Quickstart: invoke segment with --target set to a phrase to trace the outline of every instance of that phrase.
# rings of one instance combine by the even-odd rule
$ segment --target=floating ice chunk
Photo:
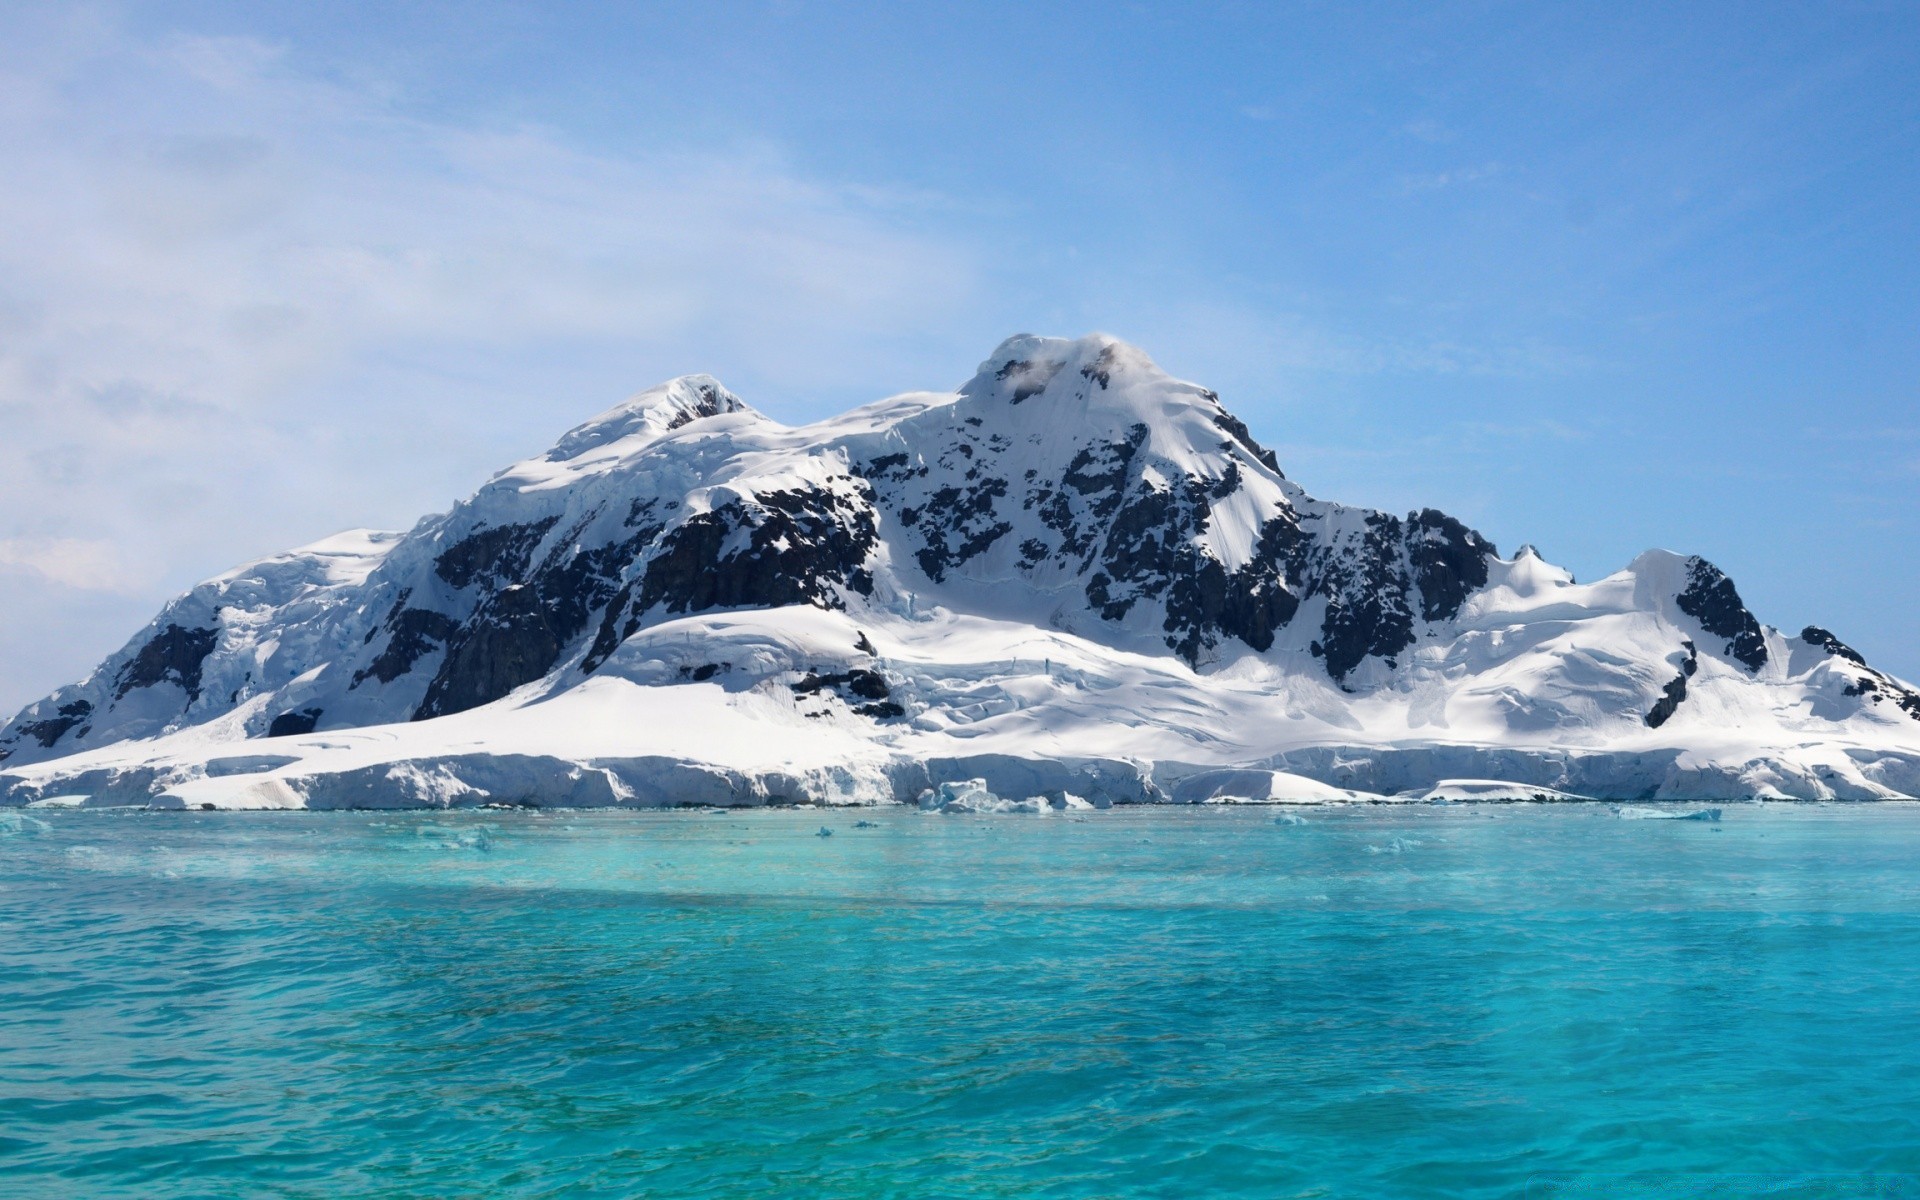
[[[90,797],[85,794],[61,794],[48,796],[29,802],[25,807],[32,809],[67,808],[78,808],[83,806]]]
[[[1421,841],[1414,839],[1397,837],[1385,846],[1366,845],[1366,852],[1373,854],[1401,854],[1421,846]]]
[[[1711,808],[1687,811],[1669,810],[1636,806],[1620,806],[1613,810],[1617,817],[1630,820],[1649,819],[1684,820],[1711,822],[1719,822],[1723,811],[1719,808]]]
[[[862,819],[856,822],[854,828],[858,829],[877,828],[879,827],[878,823]]]
[[[814,836],[821,838],[827,838],[833,836],[833,830],[823,825]]]
[[[1043,815],[1072,808],[1089,809],[1096,807],[1080,797],[1064,792],[1057,798],[1046,795],[1035,795],[1019,800],[999,796],[987,789],[985,779],[949,781],[923,791],[918,798],[918,804],[924,810],[955,814],[1014,814]]]
[[[919,797],[919,806],[924,810],[936,810],[946,812],[974,812],[997,811],[1002,800],[988,789],[983,777],[965,780],[943,782],[922,792]]]
[[[1446,804],[1464,802],[1550,802],[1582,800],[1587,798],[1548,787],[1522,784],[1493,779],[1444,779],[1427,789],[1418,789],[1398,794],[1394,799],[1433,804]]]
[[[1284,813],[1274,818],[1272,823],[1276,825],[1304,825],[1308,823],[1307,819],[1294,813]]]

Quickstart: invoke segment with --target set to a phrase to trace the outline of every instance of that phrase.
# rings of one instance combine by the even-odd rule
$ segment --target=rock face
[[[956,621],[987,622],[1008,648],[1036,638],[1161,672],[1198,696],[1179,736],[1208,741],[1206,697],[1254,686],[1280,716],[1265,754],[1330,744],[1427,731],[1489,745],[1658,737],[1678,746],[1699,705],[1725,712],[1723,694],[1753,697],[1854,738],[1920,724],[1920,693],[1877,671],[1823,628],[1788,637],[1759,624],[1725,574],[1705,560],[1654,552],[1600,584],[1581,586],[1525,549],[1511,561],[1465,523],[1432,508],[1396,515],[1311,498],[1210,390],[1166,377],[1141,351],[1101,336],[1072,341],[1024,336],[1005,341],[956,392],[907,394],[798,430],[768,421],[707,376],[687,376],[641,394],[564,435],[550,451],[501,472],[467,501],[403,534],[354,533],[237,570],[194,588],[87,678],[29,707],[0,729],[0,753],[11,769],[153,737],[300,738],[336,730],[420,722],[558,695],[610,677],[650,688],[708,684],[887,741],[1070,701],[1043,650],[1045,688],[1013,689],[950,635]],[[800,611],[846,622],[845,645],[815,662],[797,659],[772,632],[738,645],[693,645],[718,636],[707,616]],[[1081,687],[1108,687],[1121,667],[1074,667]],[[926,668],[909,680],[896,655],[919,642]]]

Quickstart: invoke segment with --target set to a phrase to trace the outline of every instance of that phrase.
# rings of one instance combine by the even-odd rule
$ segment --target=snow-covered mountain
[[[1652,550],[1609,578],[1581,585],[1525,547],[1509,559],[1462,522],[1431,509],[1399,516],[1310,498],[1209,390],[1167,377],[1140,351],[1104,336],[1071,341],[1023,336],[1004,342],[958,392],[904,394],[804,428],[773,423],[705,375],[675,379],[600,415],[407,533],[354,532],[228,572],[177,598],[118,654],[0,727],[0,804],[88,795],[92,802],[239,805],[845,801],[909,798],[930,784],[981,776],[1000,794],[1080,794],[1107,799],[1309,798],[1416,791],[1462,777],[1619,798],[1772,795],[1869,798],[1920,794],[1920,696],[1817,627],[1791,636],[1758,623],[1725,575],[1705,560]]]

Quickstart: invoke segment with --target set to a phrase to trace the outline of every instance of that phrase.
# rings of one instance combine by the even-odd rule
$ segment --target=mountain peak
[[[752,409],[709,374],[684,375],[641,392],[566,433],[544,457],[550,462],[571,462],[617,443],[633,439],[649,441],[699,419],[732,413],[754,413]]]
[[[1072,399],[1102,407],[1161,405],[1186,397],[1211,396],[1203,387],[1173,379],[1139,348],[1106,334],[1095,333],[1075,339],[1019,334],[1004,340],[960,389],[961,396],[975,400],[999,400],[1015,406],[1042,395],[1052,402]]]

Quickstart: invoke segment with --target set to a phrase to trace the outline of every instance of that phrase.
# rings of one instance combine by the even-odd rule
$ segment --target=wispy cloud
[[[303,72],[288,48],[244,37],[136,36],[89,9],[76,14],[0,15],[0,154],[11,180],[0,196],[0,563],[53,585],[158,598],[184,580],[357,520],[410,521],[500,465],[490,427],[535,399],[565,400],[552,416],[527,415],[525,453],[616,394],[552,396],[553,380],[583,357],[634,370],[622,389],[654,383],[654,360],[688,371],[723,361],[821,387],[870,369],[875,347],[951,321],[978,288],[976,264],[964,245],[922,231],[944,198],[878,181],[810,178],[765,144],[706,151],[589,152],[540,127],[484,127],[423,118],[397,105],[388,89]],[[0,706],[23,697],[5,638],[31,634],[0,631]]]
[[[1479,164],[1460,166],[1437,172],[1410,174],[1400,176],[1400,185],[1403,191],[1410,194],[1484,183],[1509,174],[1509,169],[1498,161]]]
[[[115,546],[108,542],[66,538],[32,539],[0,539],[0,568],[12,568],[32,573],[49,582],[86,591],[115,592],[123,590],[127,576]]]
[[[1457,134],[1436,120],[1429,118],[1423,118],[1408,123],[1401,128],[1404,133],[1421,141],[1431,144],[1441,144],[1453,141]]]

